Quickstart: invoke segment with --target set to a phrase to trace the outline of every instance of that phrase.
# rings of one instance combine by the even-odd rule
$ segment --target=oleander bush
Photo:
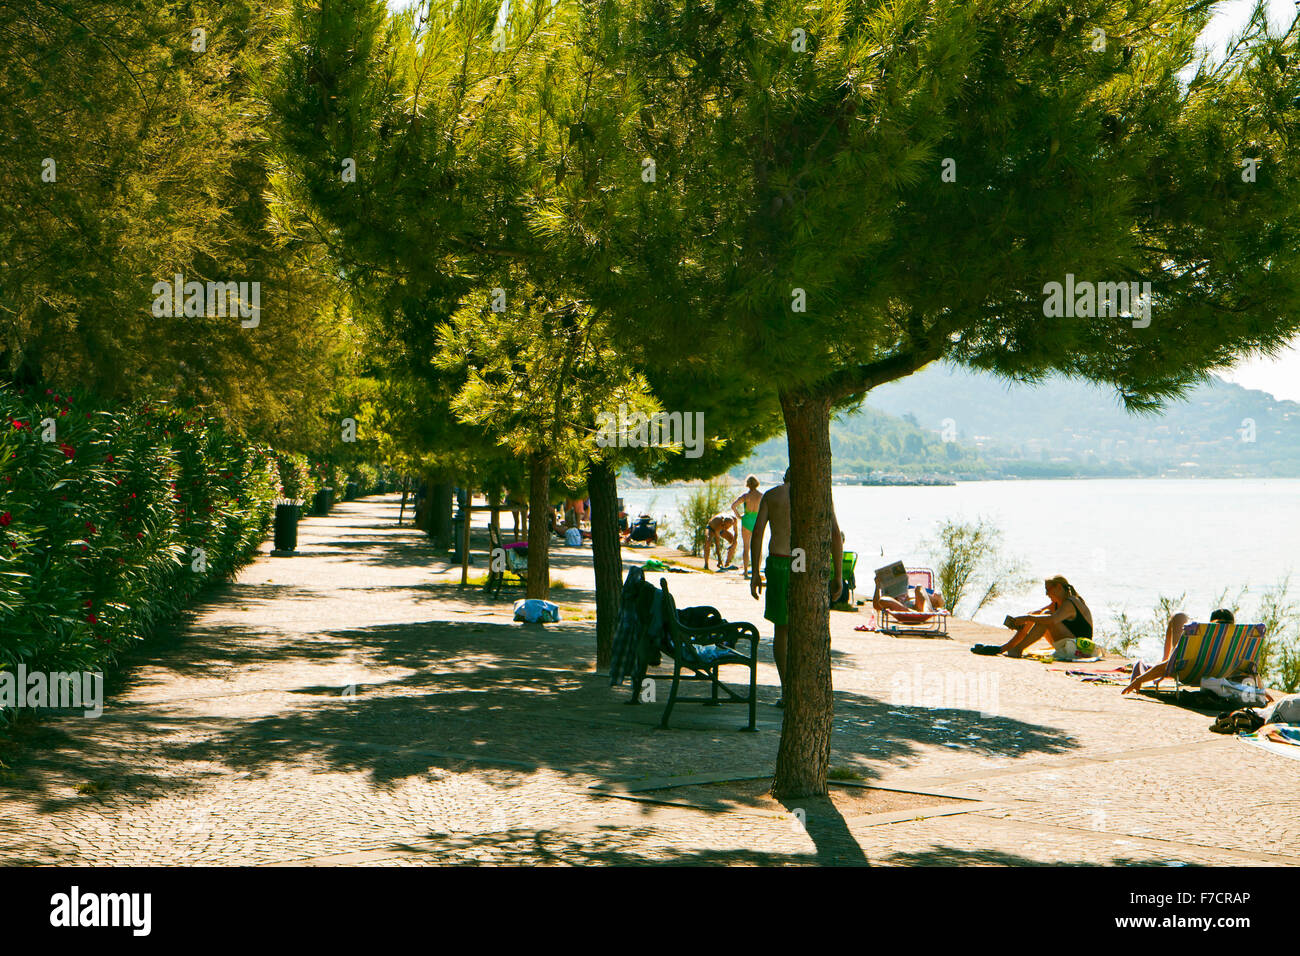
[[[279,494],[288,499],[303,500],[308,506],[321,484],[314,475],[307,457],[301,454],[275,453],[275,460],[279,481]]]
[[[368,464],[361,464],[356,466],[349,472],[348,480],[357,483],[357,496],[359,497],[376,493],[380,483],[380,472],[378,468]]]
[[[231,432],[219,420],[158,403],[114,408],[79,395],[46,390],[41,395],[0,387],[0,669],[25,663],[30,670],[100,670],[211,582],[227,578],[252,558],[269,528],[280,480],[272,452]]]

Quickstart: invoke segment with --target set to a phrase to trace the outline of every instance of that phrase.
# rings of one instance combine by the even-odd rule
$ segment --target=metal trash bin
[[[333,504],[333,489],[330,487],[322,487],[315,493],[311,513],[316,516],[323,516],[328,514]]]
[[[461,551],[464,529],[464,518],[461,513],[457,513],[452,520],[452,552],[450,560],[454,563],[462,562]]]
[[[290,555],[296,551],[298,521],[300,520],[302,500],[283,500],[277,502],[275,507],[272,555]]]

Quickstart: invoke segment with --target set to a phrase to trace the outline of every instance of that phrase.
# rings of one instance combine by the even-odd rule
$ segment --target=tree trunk
[[[829,436],[830,398],[812,392],[782,393],[780,397],[788,439],[790,471],[792,573],[790,579],[783,723],[772,793],[782,799],[826,795],[833,718],[828,587],[831,576],[832,534],[831,457]],[[800,548],[805,562],[800,571]]]
[[[546,599],[549,595],[549,545],[550,533],[545,518],[550,508],[550,494],[549,481],[551,464],[549,455],[535,453],[529,457],[529,495],[530,517],[526,597]]]
[[[450,550],[453,546],[452,510],[453,494],[453,486],[449,483],[434,483],[430,481],[426,483],[427,495],[425,506],[426,512],[426,529],[433,540],[434,548],[441,550]]]
[[[490,526],[500,538],[500,517],[501,497],[499,489],[488,492],[488,499],[491,509]]]
[[[591,461],[587,470],[587,482],[591,505],[590,515],[597,612],[597,672],[604,672],[610,667],[613,640],[619,618],[622,580],[622,572],[618,520],[616,473],[611,465],[604,461]]]

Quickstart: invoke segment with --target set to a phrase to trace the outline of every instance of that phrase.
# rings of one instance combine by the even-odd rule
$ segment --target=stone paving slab
[[[555,548],[552,573],[567,584],[552,597],[567,610],[565,622],[543,628],[512,623],[513,592],[499,601],[456,586],[459,576],[417,531],[395,525],[398,495],[340,504],[330,517],[305,519],[294,558],[262,557],[185,613],[174,629],[150,641],[118,679],[100,720],[61,716],[19,729],[0,749],[0,863],[272,865],[573,864],[1271,864],[1300,862],[1300,765],[1207,732],[1210,718],[1186,709],[1070,680],[1035,662],[976,657],[966,647],[992,631],[955,621],[952,640],[914,640],[854,631],[865,613],[832,614],[836,714],[832,766],[870,785],[968,798],[970,809],[916,819],[844,818],[830,807],[809,803],[806,830],[788,816],[621,799],[601,791],[770,773],[782,720],[768,626],[739,572],[666,574],[680,605],[713,603],[729,618],[753,620],[763,633],[758,734],[740,733],[745,708],[680,705],[667,732],[657,727],[662,704],[627,706],[628,692],[595,673],[590,549]]]

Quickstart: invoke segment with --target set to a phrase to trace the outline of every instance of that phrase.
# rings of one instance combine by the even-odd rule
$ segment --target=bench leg
[[[667,729],[669,724],[669,719],[674,705],[678,690],[680,677],[680,664],[675,661],[674,666],[673,680],[668,701],[660,725],[661,729]]]
[[[719,667],[715,665],[711,672],[711,700],[706,702],[706,706],[720,706],[718,694],[719,690]]]

